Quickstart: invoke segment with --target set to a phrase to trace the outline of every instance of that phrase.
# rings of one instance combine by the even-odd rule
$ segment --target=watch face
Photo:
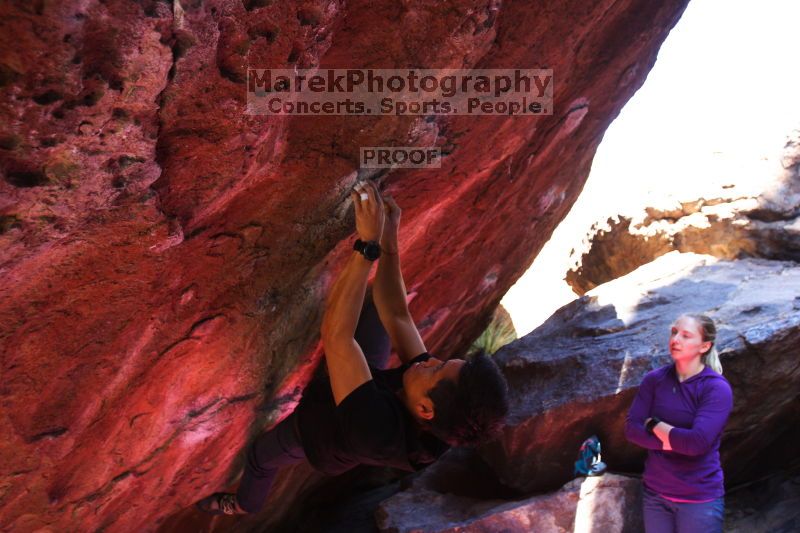
[[[364,253],[367,258],[373,260],[378,258],[380,254],[380,247],[377,243],[365,243],[364,249]]]

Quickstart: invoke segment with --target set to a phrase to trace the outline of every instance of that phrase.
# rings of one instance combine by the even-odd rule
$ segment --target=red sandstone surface
[[[355,181],[360,146],[436,145],[446,153],[441,169],[393,171],[380,177],[382,189],[393,194],[404,211],[401,245],[410,308],[432,353],[455,356],[483,329],[503,294],[526,269],[579,194],[604,131],[645,78],[663,40],[684,9],[686,0],[556,0],[544,2],[272,2],[256,0],[178,1],[20,1],[0,3],[0,271],[0,402],[0,528],[16,531],[147,531],[237,477],[233,463],[251,435],[287,414],[320,358],[318,327],[326,291],[351,246],[354,228],[347,193]],[[293,67],[551,68],[554,73],[554,114],[540,117],[251,116],[244,113],[246,68]]]

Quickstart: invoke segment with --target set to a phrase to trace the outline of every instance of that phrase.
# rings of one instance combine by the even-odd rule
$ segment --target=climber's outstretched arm
[[[321,333],[327,367],[334,399],[337,406],[353,390],[372,378],[366,359],[354,336],[365,294],[368,276],[373,263],[358,252],[353,250],[344,268],[332,286],[327,302],[322,322]],[[373,184],[369,183],[351,193],[356,211],[356,226],[360,239],[378,241],[382,233],[384,221],[384,210],[379,192]],[[368,195],[368,199],[361,201],[360,196],[361,190]]]
[[[384,201],[386,216],[381,243],[381,255],[373,286],[373,299],[383,325],[390,337],[392,345],[403,363],[411,361],[415,357],[427,351],[420,334],[416,327],[407,305],[407,294],[401,270],[398,239],[401,210],[391,196],[385,196]]]

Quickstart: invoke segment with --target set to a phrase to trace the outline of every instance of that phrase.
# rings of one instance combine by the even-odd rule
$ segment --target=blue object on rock
[[[598,437],[594,435],[584,441],[580,448],[577,461],[575,462],[574,473],[575,476],[598,476],[603,474],[606,469],[606,464],[601,461],[601,445]]]

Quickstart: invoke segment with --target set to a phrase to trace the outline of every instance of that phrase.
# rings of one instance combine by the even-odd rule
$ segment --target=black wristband
[[[354,244],[353,249],[359,252],[369,261],[373,261],[379,258],[381,254],[381,247],[377,241],[362,241],[361,239],[357,239]]]
[[[645,428],[648,433],[654,436],[655,436],[654,429],[654,428],[657,424],[661,422],[661,420],[657,417],[651,417],[650,421],[646,424]]]

